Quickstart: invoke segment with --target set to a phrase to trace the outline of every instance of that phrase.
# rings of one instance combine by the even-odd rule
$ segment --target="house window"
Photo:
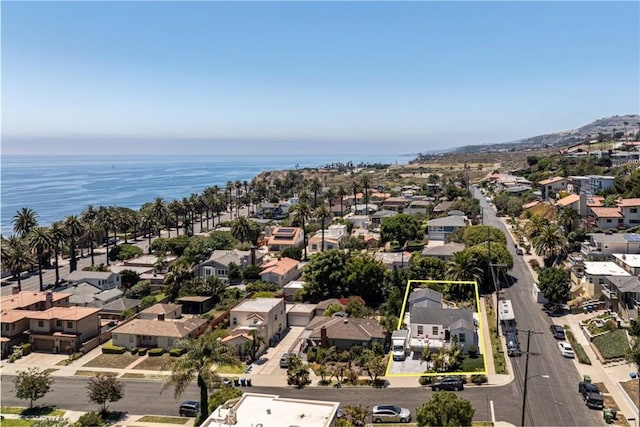
[[[419,335],[423,335],[424,331],[423,330],[423,326],[421,325],[420,324],[417,328],[417,334]]]
[[[56,322],[56,326],[58,327],[62,327],[62,320],[57,320]]]
[[[278,315],[276,313],[275,315],[275,319],[273,320],[277,320],[278,319]]]
[[[132,336],[129,337],[129,342],[132,343],[134,342],[134,337]]]
[[[112,336],[113,340],[117,340],[118,338],[117,334],[113,334]]]
[[[67,328],[71,329],[71,328],[75,327],[74,326],[73,322],[69,321],[67,323]]]
[[[636,214],[638,212],[637,208],[631,208],[630,211],[630,213]]]
[[[8,324],[3,325],[5,326],[5,330],[8,331],[10,330],[10,325]]]
[[[433,326],[432,330],[432,334],[434,335],[438,335],[439,334],[439,330],[438,326]]]
[[[237,325],[237,318],[234,317],[232,320],[233,325]]]
[[[610,223],[613,221],[611,219],[607,219],[606,222],[606,223]]]
[[[466,339],[465,333],[459,333],[458,338],[459,343],[465,343]]]
[[[42,320],[38,320],[38,327],[44,327],[44,321]]]

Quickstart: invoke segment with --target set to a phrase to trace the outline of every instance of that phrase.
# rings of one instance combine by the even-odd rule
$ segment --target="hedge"
[[[102,353],[105,354],[124,354],[126,350],[126,348],[125,347],[110,345],[106,345],[102,347]]]
[[[162,348],[154,348],[148,350],[149,357],[160,356],[166,351]]]
[[[147,354],[147,348],[139,348],[138,351],[138,355],[143,356]]]
[[[180,348],[172,348],[169,352],[170,356],[174,357],[178,357],[182,355],[184,353],[184,349]]]
[[[31,353],[32,349],[32,347],[31,343],[25,343],[23,344],[22,345],[22,350],[23,356],[25,356]]]
[[[134,347],[130,349],[130,351],[132,355],[136,355],[138,352],[138,348],[136,347]]]
[[[566,324],[565,326],[565,334],[567,339],[571,345],[579,362],[583,364],[591,365],[591,362],[582,345],[577,342],[572,332]]]

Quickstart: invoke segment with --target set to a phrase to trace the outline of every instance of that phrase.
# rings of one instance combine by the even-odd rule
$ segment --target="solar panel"
[[[624,234],[623,237],[626,241],[631,242],[640,242],[640,235],[634,233],[632,234]]]

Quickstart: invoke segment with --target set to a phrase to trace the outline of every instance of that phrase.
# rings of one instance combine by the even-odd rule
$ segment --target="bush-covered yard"
[[[626,332],[624,329],[619,329],[612,332],[594,338],[592,342],[597,348],[605,359],[611,359],[624,357],[629,348],[629,344]]]
[[[139,359],[139,356],[128,353],[122,354],[101,354],[83,365],[83,367],[92,367],[111,368],[124,369],[132,363]]]
[[[484,356],[479,354],[477,358],[473,358],[465,356],[462,363],[462,372],[484,372],[485,369],[484,364]]]

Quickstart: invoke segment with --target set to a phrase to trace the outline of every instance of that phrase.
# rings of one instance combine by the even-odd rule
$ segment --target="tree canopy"
[[[100,407],[100,412],[104,414],[106,412],[108,403],[120,400],[124,397],[124,384],[118,380],[115,373],[107,372],[99,373],[94,377],[90,379],[87,385],[89,400],[99,405]]]
[[[565,303],[569,298],[569,273],[565,270],[558,268],[543,268],[538,277],[540,290],[546,299],[547,298],[550,302],[561,303]]]
[[[30,408],[33,407],[33,401],[37,400],[45,396],[50,391],[54,381],[49,372],[36,368],[30,368],[25,371],[19,371],[16,378],[14,380],[14,385],[17,399],[30,400]]]
[[[495,243],[499,243],[506,246],[507,242],[504,233],[499,229],[493,226],[483,225],[476,225],[464,228],[463,237],[463,241],[468,248],[491,240],[491,244]]]
[[[382,241],[385,242],[398,241],[401,247],[408,241],[419,237],[420,224],[416,218],[408,214],[400,214],[383,219],[380,232]]]
[[[475,411],[468,400],[460,398],[453,392],[444,391],[431,394],[431,398],[422,405],[416,409],[418,426],[471,426],[473,416]]]

